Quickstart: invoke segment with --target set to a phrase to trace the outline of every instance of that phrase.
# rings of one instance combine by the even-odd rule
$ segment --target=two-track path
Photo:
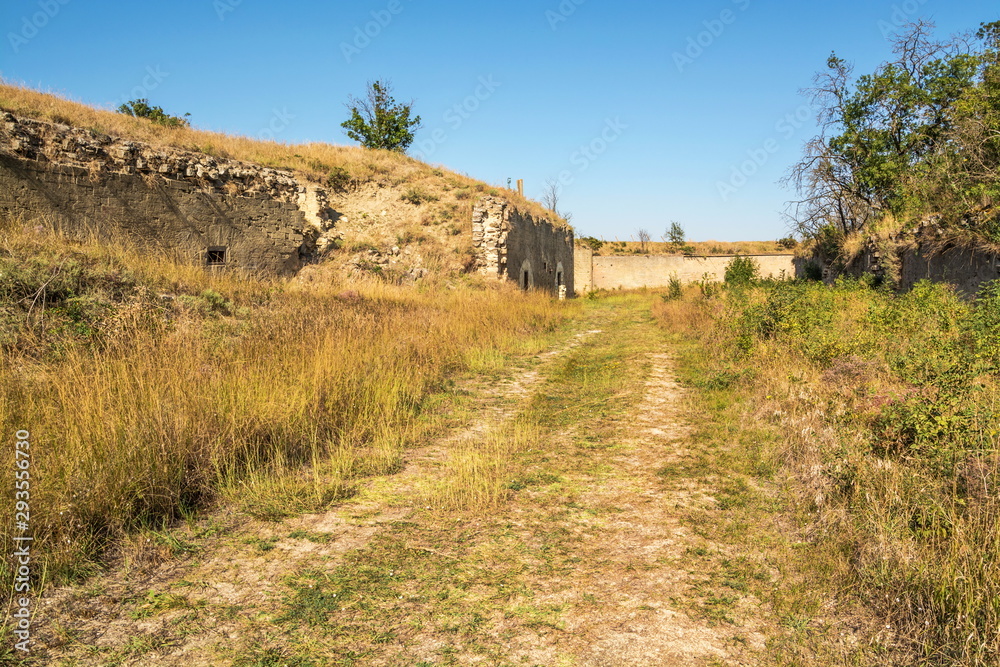
[[[687,394],[675,378],[675,358],[649,317],[634,302],[590,306],[550,349],[518,363],[499,378],[470,378],[461,383],[468,419],[406,454],[401,471],[369,479],[359,495],[326,512],[266,523],[223,511],[176,531],[177,541],[190,547],[141,567],[118,569],[77,586],[51,591],[40,608],[35,663],[74,665],[326,665],[756,665],[766,640],[754,597],[731,590],[723,614],[710,614],[715,597],[704,589],[704,554],[726,552],[690,524],[691,509],[714,507],[713,488],[698,480],[666,480],[660,471],[687,454],[691,430],[685,418]],[[450,515],[429,505],[427,490],[446,475],[449,454],[458,446],[514,419],[535,420],[540,444],[517,457],[518,481],[502,506]],[[325,592],[309,599],[307,580]],[[338,590],[345,598],[344,608],[330,602]],[[387,572],[380,580],[371,573],[382,566]]]

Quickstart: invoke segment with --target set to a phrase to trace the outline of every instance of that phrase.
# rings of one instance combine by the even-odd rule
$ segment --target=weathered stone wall
[[[1000,256],[975,249],[962,247],[952,247],[933,254],[923,252],[919,249],[904,251],[900,256],[900,287],[906,290],[911,289],[916,282],[926,279],[953,284],[959,292],[967,296],[975,295],[983,283],[1000,279]]]
[[[910,290],[920,280],[949,283],[961,294],[967,297],[974,296],[983,284],[1000,278],[1000,255],[975,248],[938,242],[930,242],[925,238],[905,246],[880,250],[869,248],[861,252],[842,272],[857,278],[867,273],[879,278],[896,278],[898,289],[903,291]],[[830,269],[827,273],[827,280],[832,281],[836,276],[836,272]]]
[[[319,187],[300,184],[291,173],[187,151],[159,148],[98,134],[88,130],[24,119],[5,113],[0,114],[0,215],[31,221],[44,218],[69,233],[109,237],[122,232],[143,243],[170,250],[191,261],[277,274],[289,274],[317,257],[333,242],[335,235],[325,192]]]
[[[726,266],[732,261],[733,256],[682,256],[660,255],[633,255],[629,256],[592,256],[592,289],[632,289],[646,287],[654,288],[665,287],[673,276],[684,283],[706,279],[719,282],[724,279]],[[793,255],[747,255],[757,262],[762,277],[796,277],[796,269]],[[578,255],[583,263],[587,260],[583,255]]]
[[[570,229],[558,227],[550,221],[525,214],[500,198],[488,196],[480,199],[473,211],[473,241],[480,273],[488,276],[516,281],[523,289],[543,289],[557,295],[560,285],[564,285],[568,296],[574,295],[574,249],[573,234]]]

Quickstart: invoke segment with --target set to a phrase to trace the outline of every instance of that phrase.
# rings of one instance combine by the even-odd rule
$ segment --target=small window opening
[[[522,277],[522,289],[527,290],[529,286],[529,271],[525,270]]]
[[[222,246],[208,248],[206,256],[208,266],[215,266],[224,265],[226,262],[226,248]]]
[[[563,275],[561,271],[559,271],[558,273],[557,271],[556,282],[557,286],[559,286],[563,285]]]

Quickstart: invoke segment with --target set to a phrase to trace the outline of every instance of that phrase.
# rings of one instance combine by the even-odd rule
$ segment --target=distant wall
[[[706,277],[710,280],[719,281],[724,279],[726,266],[732,261],[733,256],[679,256],[657,255],[633,255],[629,256],[592,256],[592,272],[591,289],[632,289],[646,287],[665,287],[672,276],[685,283],[701,280]],[[787,277],[792,278],[796,276],[796,268],[793,255],[746,255],[757,262],[762,277]],[[588,250],[578,249],[580,262],[585,264]]]
[[[574,250],[574,274],[575,286],[579,293],[586,293],[594,290],[593,265],[593,251],[588,247],[576,246]]]
[[[97,134],[88,130],[30,120],[0,112],[0,214],[29,221],[47,219],[66,232],[107,237],[122,232],[140,242],[173,251],[185,259],[206,265],[235,267],[267,273],[289,274],[319,255],[332,242],[332,223],[323,190],[298,183],[291,173],[192,152],[160,148]]]
[[[546,219],[538,219],[517,209],[507,202],[497,197],[486,196],[480,199],[473,211],[473,242],[480,274],[515,281],[524,289],[543,289],[557,295],[560,285],[565,285],[568,297],[574,294],[575,276],[574,267],[573,232]]]

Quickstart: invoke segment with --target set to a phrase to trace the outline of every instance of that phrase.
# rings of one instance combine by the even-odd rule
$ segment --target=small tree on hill
[[[401,152],[405,152],[413,142],[415,131],[420,128],[421,116],[411,117],[413,102],[406,104],[397,103],[391,95],[392,89],[390,82],[383,80],[377,80],[368,84],[367,93],[364,100],[351,96],[346,106],[351,111],[351,117],[341,125],[350,138],[361,143],[365,148],[384,149]]]
[[[676,250],[683,246],[685,241],[685,232],[681,225],[677,221],[672,221],[670,227],[667,232],[666,239],[672,246],[674,250]]]
[[[188,127],[190,124],[188,118],[191,115],[186,113],[183,117],[174,116],[167,114],[160,106],[153,106],[149,104],[149,100],[145,98],[141,98],[124,103],[117,108],[118,112],[135,117],[148,119],[155,123],[169,127]]]

